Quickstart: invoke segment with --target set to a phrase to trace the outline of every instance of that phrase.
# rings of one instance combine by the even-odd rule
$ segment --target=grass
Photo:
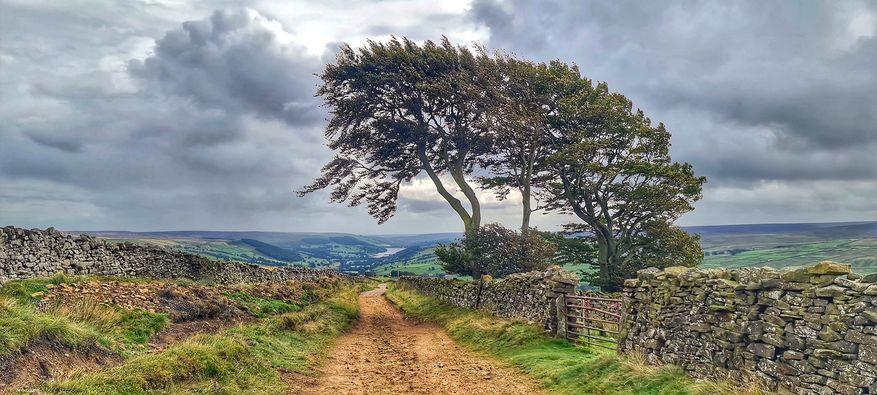
[[[53,341],[67,347],[74,348],[98,344],[114,351],[121,353],[143,349],[150,335],[159,331],[168,323],[167,315],[138,310],[126,310],[82,301],[62,306],[52,307],[45,311],[37,311],[36,304],[40,299],[40,294],[48,291],[51,286],[82,281],[83,277],[73,277],[60,274],[49,278],[21,280],[7,283],[0,290],[0,356],[14,352],[31,343],[41,340]]]
[[[25,305],[12,298],[6,297],[0,297],[0,356],[14,352],[31,343],[42,339],[56,342],[67,347],[74,348],[96,343],[103,338],[95,328],[84,323],[74,321],[66,317],[36,312],[33,307]]]
[[[65,318],[89,328],[100,334],[99,342],[106,347],[120,352],[144,349],[149,337],[162,329],[168,324],[169,320],[166,314],[154,313],[138,309],[128,310],[101,305],[85,301],[57,307],[47,312],[48,315]]]
[[[570,394],[723,394],[759,393],[757,388],[740,388],[727,383],[696,383],[690,379],[678,368],[671,366],[649,366],[636,356],[620,356],[611,351],[593,350],[546,336],[541,329],[536,326],[499,319],[480,312],[449,306],[434,299],[394,285],[388,291],[388,298],[410,317],[440,325],[457,341],[463,345],[520,369],[551,393]]]
[[[173,394],[184,393],[247,394],[263,394],[284,393],[287,389],[278,371],[306,372],[315,357],[325,352],[332,338],[340,334],[347,325],[358,316],[357,289],[353,287],[343,287],[327,299],[305,307],[301,310],[267,318],[258,323],[238,326],[216,335],[200,335],[171,347],[161,353],[143,355],[130,359],[121,365],[107,370],[82,375],[66,381],[50,383],[42,388],[47,392],[61,394]]]
[[[267,299],[252,295],[242,291],[231,292],[224,295],[244,308],[253,315],[261,318],[269,315],[273,315],[302,310],[300,305],[281,300],[271,299]]]

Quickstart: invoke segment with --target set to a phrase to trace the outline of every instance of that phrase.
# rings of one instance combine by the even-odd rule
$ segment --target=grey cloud
[[[629,96],[657,121],[668,121],[661,115],[679,109],[686,113],[669,123],[680,159],[700,162],[716,176],[758,179],[774,178],[785,179],[836,177],[874,178],[873,169],[849,172],[863,147],[877,148],[877,50],[877,32],[850,32],[852,20],[863,15],[877,16],[874,2],[811,2],[790,4],[761,1],[676,3],[625,1],[589,1],[510,2],[478,1],[472,8],[472,17],[491,29],[491,46],[544,60],[555,58],[578,63],[586,76],[609,82],[611,88]],[[727,124],[743,129],[755,127],[767,129],[773,137],[764,150],[756,148],[723,156],[723,144],[739,138]],[[708,114],[715,119],[703,129],[695,130],[687,119],[699,113]],[[710,152],[691,152],[692,140],[706,137],[715,140]],[[777,169],[783,156],[793,159],[796,169]],[[866,158],[866,166],[877,167],[877,160]],[[824,162],[828,156],[848,165]],[[716,157],[725,162],[715,166]]]
[[[398,203],[398,210],[419,214],[429,213],[436,214],[449,211],[449,205],[443,200],[430,200],[410,199],[400,196]]]
[[[209,19],[184,22],[181,28],[170,32],[157,42],[154,55],[142,61],[132,61],[129,66],[135,75],[158,82],[170,92],[192,99],[203,105],[231,112],[253,111],[264,116],[276,117],[292,125],[306,125],[321,120],[321,113],[313,97],[317,80],[312,76],[320,67],[319,58],[307,54],[304,46],[292,42],[276,21],[271,21],[252,10],[238,11],[216,11]]]
[[[81,228],[126,228],[149,229],[279,227],[295,218],[305,219],[324,214],[328,208],[315,198],[295,198],[292,187],[307,183],[328,154],[320,149],[320,129],[314,121],[323,115],[313,100],[312,74],[320,69],[320,60],[291,42],[282,42],[283,27],[253,11],[218,12],[206,19],[180,23],[155,44],[154,53],[145,60],[129,62],[131,72],[126,71],[124,54],[115,54],[111,43],[94,48],[95,55],[75,58],[76,62],[44,56],[41,51],[63,53],[68,50],[63,31],[40,30],[41,41],[52,45],[36,50],[16,42],[14,49],[0,44],[0,53],[16,52],[16,59],[0,77],[0,87],[19,91],[18,97],[0,96],[0,118],[12,120],[2,127],[3,142],[0,146],[0,201],[0,223],[51,225]],[[47,17],[30,9],[17,15],[25,20]],[[121,67],[107,67],[108,61],[119,62]],[[65,68],[62,75],[50,71]],[[26,58],[41,60],[31,65]]]
[[[27,137],[36,143],[49,147],[54,148],[67,153],[77,153],[82,151],[83,144],[81,140],[67,136],[48,135],[37,133],[28,133]]]

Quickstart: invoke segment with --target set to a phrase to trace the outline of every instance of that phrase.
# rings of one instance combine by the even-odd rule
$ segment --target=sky
[[[314,74],[333,60],[340,43],[360,45],[369,39],[385,40],[394,35],[421,41],[445,37],[461,45],[481,44],[536,61],[560,60],[577,64],[584,75],[630,97],[653,121],[665,123],[672,134],[672,158],[693,164],[696,173],[708,177],[702,200],[678,222],[683,225],[877,220],[877,2],[869,1],[564,1],[186,1],[180,0],[80,1],[0,0],[0,226],[47,227],[74,230],[219,230],[330,231],[376,234],[460,231],[461,223],[424,177],[402,187],[397,216],[380,226],[361,208],[329,203],[326,192],[298,198],[293,191],[309,183],[332,154],[322,138],[328,111],[314,95],[318,82]],[[485,221],[515,226],[520,222],[518,199],[499,202],[488,192],[481,192]],[[551,214],[534,216],[533,223],[543,229],[554,229],[572,219]]]

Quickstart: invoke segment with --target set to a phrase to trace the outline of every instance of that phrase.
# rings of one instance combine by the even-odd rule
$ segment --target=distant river
[[[390,247],[386,249],[386,251],[374,254],[370,257],[375,258],[380,258],[390,256],[395,254],[405,249],[406,248],[394,247]]]

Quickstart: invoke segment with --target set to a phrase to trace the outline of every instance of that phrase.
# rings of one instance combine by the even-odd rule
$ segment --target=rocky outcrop
[[[29,230],[8,226],[0,229],[0,283],[9,280],[49,276],[59,272],[75,275],[102,275],[162,278],[184,278],[222,284],[294,280],[309,280],[340,276],[337,272],[329,270],[315,270],[298,267],[285,267],[269,268],[245,263],[213,260],[192,254],[127,243],[113,243],[86,235],[74,236],[59,232],[51,228],[44,230],[35,229]]]
[[[541,325],[550,332],[554,333],[557,329],[557,305],[559,296],[566,293],[573,292],[578,279],[575,275],[556,266],[542,272],[534,272],[514,274],[499,280],[487,280],[483,285],[478,308],[500,317],[525,321]],[[422,293],[436,298],[451,305],[469,308],[474,308],[479,300],[478,282],[449,279],[418,277],[401,277],[401,282]]]
[[[770,389],[803,394],[839,393],[844,394],[877,394],[877,285],[850,273],[850,266],[829,262],[823,262],[815,266],[780,272],[769,268],[725,269],[651,268],[640,271],[637,278],[625,281],[625,304],[626,318],[620,351],[643,353],[650,362],[678,365],[695,378],[758,380]]]

